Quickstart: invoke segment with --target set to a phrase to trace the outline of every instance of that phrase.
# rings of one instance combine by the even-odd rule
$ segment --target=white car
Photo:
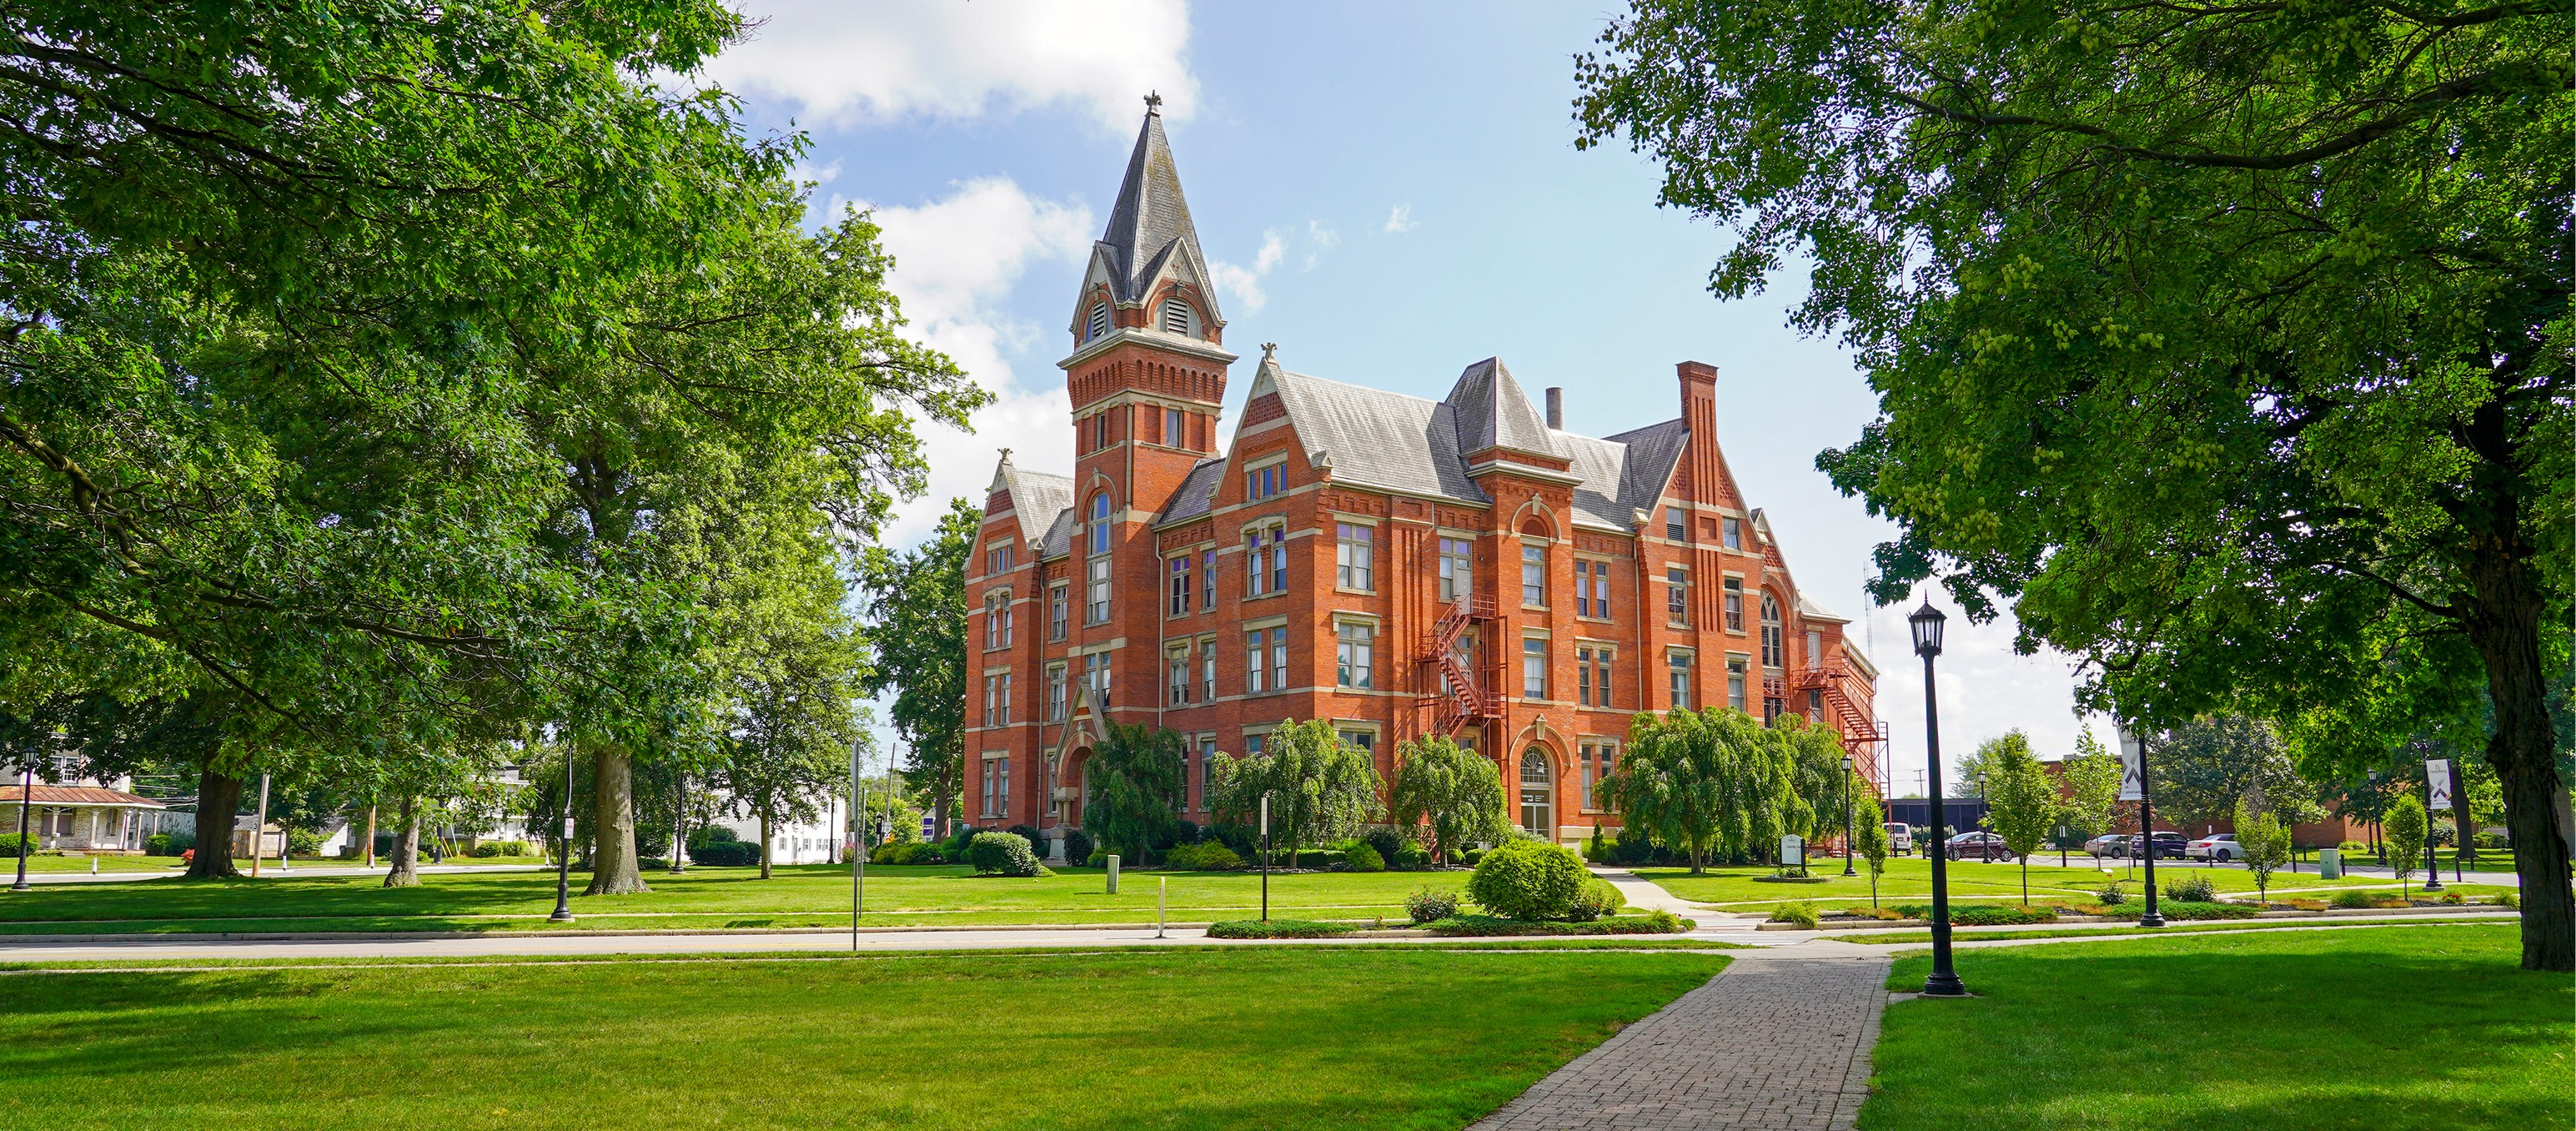
[[[1903,822],[1885,822],[1884,827],[1886,831],[1891,852],[1898,854],[1910,854],[1912,850],[1911,826]]]
[[[2189,858],[2226,862],[2242,859],[2245,853],[2233,833],[2211,835],[2188,842],[2185,848],[2185,855]]]

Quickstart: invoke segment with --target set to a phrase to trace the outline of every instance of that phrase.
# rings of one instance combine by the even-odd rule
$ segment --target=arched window
[[[1766,591],[1761,597],[1761,655],[1763,665],[1767,668],[1782,668],[1785,664],[1780,606],[1777,597]]]
[[[1110,546],[1110,519],[1111,503],[1109,496],[1105,492],[1095,496],[1091,508],[1090,527],[1091,554],[1107,553]]]
[[[1192,335],[1193,310],[1185,300],[1175,297],[1166,299],[1162,306],[1162,328],[1165,332],[1184,335]]]
[[[1111,327],[1111,315],[1110,306],[1106,303],[1097,303],[1091,309],[1088,315],[1085,338],[1086,341],[1100,337],[1108,333]]]

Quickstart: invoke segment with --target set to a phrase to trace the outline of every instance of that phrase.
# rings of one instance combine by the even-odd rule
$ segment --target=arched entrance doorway
[[[1556,839],[1552,800],[1553,786],[1549,761],[1543,748],[1533,745],[1525,749],[1521,760],[1519,777],[1520,823],[1522,828],[1551,842]]]

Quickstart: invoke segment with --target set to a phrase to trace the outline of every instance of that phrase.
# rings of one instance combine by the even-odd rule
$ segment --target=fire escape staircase
[[[1498,615],[1490,599],[1464,593],[1446,608],[1425,639],[1416,661],[1425,669],[1422,686],[1436,710],[1433,734],[1447,736],[1469,721],[1501,718],[1501,704],[1459,654],[1458,643],[1477,621],[1494,621]]]
[[[1820,698],[1829,723],[1835,727],[1842,745],[1858,765],[1875,768],[1877,749],[1887,741],[1881,724],[1869,717],[1843,689],[1842,682],[1852,674],[1839,666],[1803,668],[1787,680],[1765,679],[1765,695],[1787,700],[1787,690],[1822,692]],[[1801,704],[1787,703],[1791,710],[1798,709]]]

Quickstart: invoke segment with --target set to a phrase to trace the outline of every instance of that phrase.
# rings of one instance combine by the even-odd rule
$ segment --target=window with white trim
[[[1167,577],[1168,615],[1179,616],[1190,612],[1192,569],[1191,555],[1184,554],[1167,560]]]
[[[1370,526],[1348,523],[1336,523],[1336,584],[1341,588],[1362,591],[1373,591],[1373,530]]]
[[[1761,599],[1761,660],[1764,667],[1774,669],[1783,668],[1785,664],[1780,604],[1772,594],[1765,592]]]
[[[1091,559],[1087,564],[1088,578],[1087,624],[1104,624],[1110,619],[1110,598],[1112,586],[1111,559],[1105,555]]]
[[[984,727],[1008,726],[1010,722],[1010,677],[1008,673],[986,674],[984,681]]]
[[[1284,523],[1271,523],[1251,528],[1246,533],[1246,597],[1254,597],[1285,591],[1287,584],[1286,529]]]
[[[1522,604],[1526,607],[1544,608],[1547,604],[1547,588],[1546,583],[1547,555],[1546,546],[1526,544],[1521,547],[1521,574]]]
[[[1203,551],[1201,555],[1200,581],[1201,611],[1213,610],[1216,605],[1217,591],[1216,579],[1217,575],[1218,553],[1213,547]]]
[[[1473,589],[1474,544],[1472,540],[1444,537],[1438,539],[1437,586],[1438,599],[1443,605],[1454,603]]]
[[[1276,496],[1282,489],[1283,462],[1246,470],[1246,495],[1248,500],[1256,501]]]
[[[1049,640],[1063,641],[1067,636],[1069,611],[1069,595],[1065,584],[1060,582],[1050,586],[1049,605]]]
[[[1066,665],[1062,663],[1049,664],[1046,670],[1048,705],[1048,720],[1061,721],[1067,717],[1068,690]]]
[[[1215,702],[1217,695],[1217,640],[1213,637],[1202,638],[1199,644],[1202,682],[1202,702]]]
[[[1530,699],[1543,700],[1547,698],[1548,665],[1548,642],[1540,638],[1525,638],[1523,644],[1523,697]]]
[[[987,575],[998,575],[1009,572],[1013,567],[1013,553],[1011,543],[1003,542],[989,546],[987,552]]]
[[[1098,694],[1103,704],[1107,704],[1111,686],[1111,654],[1106,652],[1090,653],[1084,657],[1085,666],[1084,683]]]
[[[1336,626],[1337,687],[1365,690],[1373,688],[1374,626],[1364,622],[1342,622]]]
[[[1605,799],[1597,788],[1616,773],[1616,744],[1608,740],[1598,739],[1584,739],[1579,744],[1579,762],[1581,785],[1582,809],[1589,810],[1603,809]]]
[[[1727,662],[1727,701],[1730,708],[1740,712],[1749,710],[1747,661],[1739,657],[1730,657]]]
[[[1692,674],[1693,660],[1691,653],[1676,652],[1668,654],[1668,708],[1676,710],[1686,710],[1695,709]]]
[[[1731,550],[1739,550],[1743,549],[1742,532],[1742,519],[1730,516],[1722,519],[1722,543],[1725,548]]]
[[[1168,688],[1168,706],[1186,706],[1190,701],[1191,678],[1190,647],[1184,642],[1167,650]]]
[[[1188,448],[1184,412],[1177,408],[1166,408],[1163,415],[1164,426],[1161,442],[1167,446],[1179,448]]]
[[[1675,627],[1687,627],[1689,623],[1689,574],[1685,567],[1671,566],[1666,571],[1668,624]]]
[[[1611,677],[1614,649],[1607,645],[1587,645],[1577,647],[1578,704],[1587,707],[1610,708],[1611,704]]]
[[[1740,634],[1745,631],[1742,578],[1730,576],[1723,579],[1722,591],[1725,627],[1728,632]]]

